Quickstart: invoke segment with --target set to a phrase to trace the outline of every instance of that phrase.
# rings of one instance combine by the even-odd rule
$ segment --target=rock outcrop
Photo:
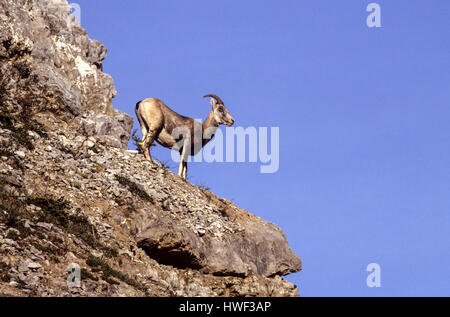
[[[106,56],[106,49],[101,43],[89,39],[85,31],[69,14],[70,8],[65,0],[0,0],[0,295],[25,296],[298,296],[298,288],[280,277],[301,270],[301,261],[291,250],[282,231],[277,227],[239,208],[225,199],[216,197],[212,192],[185,182],[160,164],[145,161],[141,154],[127,149],[133,122],[131,117],[114,109],[111,100],[116,94],[112,78],[102,71],[102,62]],[[81,270],[81,285],[68,283],[67,279],[73,268]]]
[[[93,128],[98,135],[106,136],[114,144],[118,144],[111,137],[119,141],[123,147],[127,145],[132,124],[132,118],[114,109],[111,101],[116,95],[113,79],[102,71],[102,63],[106,55],[106,49],[100,42],[89,39],[87,33],[71,15],[68,3],[64,0],[45,0],[39,1],[17,0],[1,0],[0,7],[0,58],[3,62],[0,70],[2,91],[7,90],[8,94],[2,93],[2,107],[11,112],[51,112],[67,122],[90,111],[86,119],[91,127],[94,120],[95,123]],[[79,121],[72,125],[78,128]]]

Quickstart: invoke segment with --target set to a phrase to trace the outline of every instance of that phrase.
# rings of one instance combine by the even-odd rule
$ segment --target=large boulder
[[[154,209],[143,209],[135,215],[132,224],[137,243],[151,257],[162,263],[181,268],[190,268],[199,270],[204,273],[225,276],[236,276],[247,277],[255,274],[267,277],[287,275],[301,270],[301,260],[291,249],[283,232],[276,226],[250,214],[234,205],[212,197],[206,209],[199,207],[187,211],[188,217],[173,217]],[[199,225],[196,219],[207,219],[204,226]],[[173,207],[173,213],[183,213],[183,211],[177,211],[177,207]],[[168,195],[177,195],[176,189]]]

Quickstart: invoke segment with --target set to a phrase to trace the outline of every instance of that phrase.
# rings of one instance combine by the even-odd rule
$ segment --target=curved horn
[[[204,98],[212,97],[213,98],[217,101],[217,103],[224,105],[224,103],[218,96],[211,94],[207,94],[209,95],[205,95]]]

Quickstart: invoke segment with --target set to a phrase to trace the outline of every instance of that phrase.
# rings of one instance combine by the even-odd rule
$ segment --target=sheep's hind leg
[[[146,135],[142,143],[142,149],[144,153],[145,158],[150,161],[152,160],[152,158],[150,152],[150,148],[157,137],[159,133],[159,131],[151,130],[150,128],[150,130]]]
[[[142,132],[142,136],[143,136],[142,140],[139,144],[139,146],[144,154],[144,155],[147,160],[149,155],[150,157],[151,160],[150,152],[149,154],[148,146],[146,149],[144,145],[145,144],[145,140],[147,139],[148,132],[146,128],[144,127],[143,126],[141,130]]]
[[[139,122],[141,126],[142,140],[139,145],[146,159],[150,161],[152,160],[149,149],[154,140],[154,137],[152,140],[152,132],[148,123],[142,117],[138,111],[136,111],[136,114],[138,118]]]

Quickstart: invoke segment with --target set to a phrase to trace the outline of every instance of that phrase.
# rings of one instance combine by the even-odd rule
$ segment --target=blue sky
[[[284,230],[293,249],[303,260],[304,270],[286,278],[298,285],[302,296],[450,296],[450,2],[446,0],[381,1],[382,28],[368,28],[366,7],[372,1],[292,0],[275,1],[147,0],[117,1],[95,0],[77,0],[82,10],[82,23],[91,37],[104,43],[110,49],[103,70],[113,76],[119,94],[114,101],[115,107],[134,116],[134,104],[145,97],[158,97],[178,112],[196,118],[205,118],[210,109],[209,103],[201,97],[209,92],[221,96],[240,127],[280,127],[280,170],[274,174],[259,174],[259,163],[194,163],[189,166],[190,182],[210,187],[217,195],[231,199],[241,207],[279,226]],[[381,288],[368,288],[366,266],[373,261],[381,266]],[[159,146],[152,153],[161,160],[170,160],[170,151]]]

